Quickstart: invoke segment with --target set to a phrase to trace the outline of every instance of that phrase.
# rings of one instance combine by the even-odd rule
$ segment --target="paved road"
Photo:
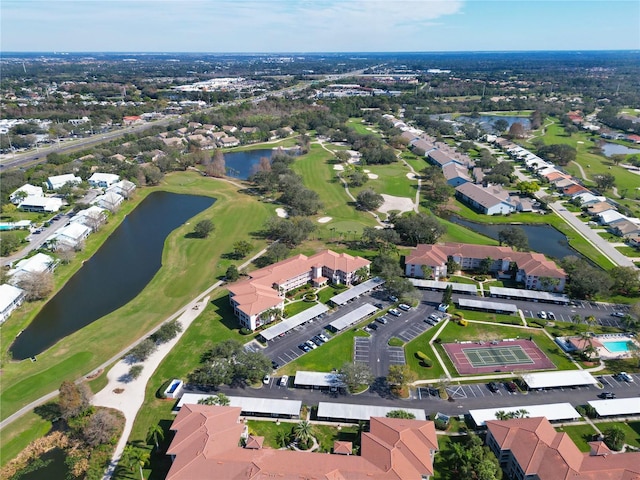
[[[629,266],[636,267],[632,260],[621,253],[612,245],[606,240],[600,236],[574,214],[566,209],[561,202],[554,202],[549,205],[553,211],[560,216],[576,230],[580,234],[584,237],[597,249],[614,263],[619,266]]]
[[[407,407],[424,409],[428,415],[436,411],[451,415],[466,413],[471,409],[512,407],[567,402],[575,406],[586,404],[589,400],[598,400],[597,395],[605,391],[610,391],[616,394],[617,398],[637,398],[640,393],[640,374],[633,374],[634,383],[619,381],[608,375],[603,377],[604,391],[593,386],[588,387],[566,388],[552,390],[510,393],[502,384],[497,392],[491,392],[484,383],[459,385],[454,382],[447,389],[452,401],[446,401],[429,393],[427,386],[412,390],[410,399],[400,400],[391,395],[386,385],[374,383],[369,391],[358,395],[336,394],[318,390],[292,388],[279,386],[279,377],[271,378],[268,384],[259,389],[221,387],[220,391],[228,395],[262,398],[270,398],[300,400],[307,405],[316,405],[320,400],[341,403],[355,403],[363,405],[373,405]]]

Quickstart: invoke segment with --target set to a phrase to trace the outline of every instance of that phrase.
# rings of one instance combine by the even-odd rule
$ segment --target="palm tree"
[[[146,438],[147,442],[153,441],[156,447],[156,451],[159,451],[159,440],[164,440],[164,431],[159,423],[151,425],[147,433],[147,437]]]
[[[508,413],[507,412],[503,410],[498,410],[500,411],[496,411],[495,414],[496,419],[501,420],[506,420],[510,418]]]
[[[147,465],[150,457],[150,452],[146,450],[134,447],[133,445],[126,445],[123,451],[121,459],[130,469],[132,471],[134,471],[136,466],[138,466],[140,474],[141,480],[144,480],[143,467]]]
[[[294,437],[297,442],[301,444],[307,444],[312,437],[313,427],[308,421],[304,420],[296,424],[293,428]]]
[[[281,429],[279,429],[276,433],[276,443],[281,447],[285,447],[288,443],[289,439],[289,435],[285,430]]]
[[[515,412],[514,413],[514,418],[527,418],[528,414],[529,416],[529,411],[528,411],[525,409],[520,409]]]

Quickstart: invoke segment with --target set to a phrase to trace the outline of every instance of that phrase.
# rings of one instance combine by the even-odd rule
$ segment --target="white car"
[[[626,372],[620,372],[619,376],[625,381],[628,382],[633,383],[634,381],[633,377]]]
[[[398,306],[401,310],[408,311],[412,308],[409,305],[405,304],[399,304]]]
[[[280,386],[282,386],[286,387],[288,384],[288,379],[289,379],[288,375],[285,375],[281,377],[280,382]]]
[[[616,311],[611,314],[611,315],[615,317],[625,317],[626,314],[624,312]]]
[[[401,316],[401,312],[394,308],[393,308],[389,310],[389,312],[390,314],[395,316],[397,317]]]
[[[264,384],[268,384],[270,381],[270,375],[268,374],[264,376],[263,381]]]
[[[539,313],[539,317],[542,319],[547,319],[547,315],[545,311],[540,311]]]
[[[327,342],[329,340],[328,337],[327,337],[323,334],[319,334],[318,336],[323,342]]]

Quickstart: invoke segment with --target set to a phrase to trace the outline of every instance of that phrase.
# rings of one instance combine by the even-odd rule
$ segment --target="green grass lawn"
[[[284,309],[285,317],[289,318],[310,308],[318,304],[315,302],[309,302],[302,300],[286,304]]]
[[[47,434],[50,430],[52,425],[51,422],[44,420],[38,415],[33,412],[29,412],[23,416],[17,421],[4,428],[1,433],[2,445],[0,449],[0,467],[2,467],[9,461],[15,457],[34,440]]]
[[[355,197],[362,189],[372,189],[378,193],[407,198],[414,199],[417,189],[417,181],[409,179],[406,175],[411,172],[407,167],[400,162],[386,165],[367,165],[363,168],[378,176],[376,179],[369,179],[362,187],[354,188],[349,188]]]
[[[291,375],[295,375],[297,370],[310,371],[329,372],[335,369],[339,369],[344,363],[353,361],[353,349],[354,343],[353,338],[356,336],[369,336],[366,332],[353,327],[347,331],[331,338],[328,342],[313,350],[300,356],[292,362],[281,368],[278,373]]]
[[[453,275],[449,277],[449,281],[451,282],[465,284],[476,285],[477,287],[478,283],[476,281],[467,277]]]
[[[239,239],[248,239],[272,214],[274,206],[258,202],[255,198],[238,192],[238,188],[226,182],[210,179],[191,172],[168,174],[160,187],[141,190],[139,200],[151,191],[164,190],[179,193],[213,195],[218,199],[212,207],[195,218],[212,217],[216,226],[216,232],[209,241],[195,241],[184,236],[193,228],[185,224],[170,234],[165,243],[161,269],[143,291],[128,304],[69,336],[38,356],[38,362],[11,362],[7,360],[7,348],[19,330],[25,327],[43,303],[19,310],[3,326],[0,333],[4,349],[1,402],[2,408],[1,417],[5,418],[25,404],[57,388],[63,380],[79,378],[124,348],[134,339],[139,338],[214,282],[225,272],[231,261],[223,258],[223,254],[231,252],[233,243]],[[82,254],[87,256],[98,247],[90,242],[99,241],[100,234],[88,238],[86,249]],[[264,240],[253,238],[254,252],[264,245]],[[69,276],[74,272],[71,267],[61,272],[62,276]],[[81,262],[84,257],[78,254],[77,262]],[[244,218],[244,222],[236,222],[237,218]]]
[[[625,433],[625,443],[637,448],[640,448],[640,421],[631,421],[627,422],[595,422],[596,426],[603,432],[608,428],[614,425],[621,427]]]
[[[468,310],[463,310],[458,309],[449,313],[456,313],[461,315],[464,319],[471,320],[476,320],[492,322],[515,325],[523,325],[519,315],[512,315],[492,313],[483,312]]]
[[[271,448],[278,449],[283,447],[276,442],[278,432],[281,431],[288,435],[292,435],[292,430],[296,423],[284,422],[277,423],[270,421],[248,420],[246,423],[249,429],[249,434],[257,436],[264,436],[264,446]]]
[[[450,242],[469,243],[481,245],[498,245],[497,241],[488,237],[473,231],[465,227],[439,217],[439,221],[446,226],[447,232],[438,240],[444,242]]]
[[[389,339],[388,344],[390,346],[399,347],[404,345],[405,343],[404,341],[399,338],[395,337],[393,337]]]
[[[617,250],[624,255],[628,257],[640,257],[640,250],[634,247],[626,246],[615,246],[616,250]]]
[[[353,426],[346,426],[339,429],[333,426],[327,425],[312,424],[312,432],[321,447],[315,453],[331,453],[333,448],[334,441],[338,440],[355,442],[357,436],[357,427]],[[270,421],[247,420],[250,434],[260,436],[264,436],[264,445],[273,448],[282,448],[276,443],[277,436],[277,432],[282,431],[289,435],[292,435],[292,430],[297,423],[291,422],[280,422],[280,424]]]
[[[590,424],[583,425],[569,425],[561,427],[557,427],[556,430],[560,432],[566,432],[574,442],[581,452],[589,452],[590,450],[589,442],[593,441],[593,435],[597,433]]]
[[[437,379],[444,375],[444,370],[437,360],[429,343],[439,328],[435,327],[428,330],[405,345],[405,359],[411,370],[416,373],[419,380],[432,379]],[[433,362],[432,368],[426,368],[420,365],[420,360],[415,356],[418,351],[425,353]]]
[[[294,171],[302,176],[306,187],[317,192],[324,206],[318,217],[327,216],[332,217],[332,221],[322,226],[321,231],[326,231],[332,228],[342,232],[361,232],[364,226],[372,226],[376,224],[375,219],[368,213],[356,210],[351,200],[347,195],[342,184],[338,178],[336,172],[328,162],[334,156],[316,144],[312,144],[309,153],[296,159],[292,167]]]
[[[377,137],[381,137],[381,136],[376,125],[371,125],[364,123],[362,118],[354,117],[347,120],[347,126],[353,128],[358,134],[363,135],[373,135]]]

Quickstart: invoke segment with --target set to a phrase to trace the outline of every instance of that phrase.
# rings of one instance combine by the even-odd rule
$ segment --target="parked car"
[[[304,351],[304,352],[308,352],[312,349],[305,343],[301,343],[303,344],[298,345],[298,348]]]
[[[604,392],[600,394],[599,393],[598,397],[604,399],[612,399],[616,398],[616,397],[615,393],[609,392]]]
[[[555,314],[552,312],[547,312],[547,315],[549,319],[554,320],[556,319]]]
[[[382,303],[375,303],[374,306],[379,309],[380,309],[384,308]]]
[[[318,337],[324,342],[326,342],[330,339],[324,335],[325,334],[321,334],[323,333],[319,334]]]
[[[411,308],[411,306],[402,303],[398,305],[398,308],[402,309],[400,310],[409,311]]]
[[[539,313],[539,317],[542,319],[547,319],[547,315],[545,311],[540,311]]]
[[[373,322],[369,324],[368,323],[368,328],[375,331],[376,330],[379,328],[377,324]]]
[[[616,311],[611,314],[611,315],[615,317],[625,317],[625,313],[624,312]]]
[[[505,383],[505,387],[508,391],[512,393],[517,392],[518,388],[516,384],[514,382],[510,381],[506,382]]]
[[[280,386],[284,386],[285,388],[288,384],[289,377],[288,376],[288,375],[285,375],[281,377],[280,382]]]
[[[448,304],[441,304],[438,306],[438,310],[442,312],[446,312],[448,310],[449,306]]]
[[[439,316],[434,313],[434,314],[429,315],[429,317],[428,318],[432,320],[436,323],[437,323],[442,319]]]
[[[492,392],[497,392],[499,389],[499,385],[495,382],[492,381],[487,384],[488,389]]]
[[[634,381],[633,377],[626,372],[620,372],[619,375],[620,378],[625,381],[630,383],[634,382]]]
[[[316,336],[315,336],[311,339],[316,346],[321,346],[323,343],[321,339],[320,339]]]
[[[394,308],[393,308],[389,310],[389,313],[397,317],[401,316],[401,312]]]
[[[271,378],[269,374],[268,374],[263,377],[263,382],[264,384],[268,384],[270,382],[270,378]]]
[[[311,349],[316,349],[317,347],[317,345],[311,340],[307,340],[306,343]]]
[[[391,295],[389,295],[388,298],[389,301],[393,302],[397,302],[399,300],[398,297]]]
[[[382,324],[386,324],[388,323],[388,319],[384,316],[380,316],[382,317],[379,317],[375,320]]]
[[[272,368],[275,370],[276,370],[280,367],[278,363],[274,361],[272,361],[271,364],[272,364]]]
[[[424,322],[430,324],[428,325],[432,325],[432,326],[436,324],[437,323],[433,320],[429,318],[426,318],[425,317]]]

